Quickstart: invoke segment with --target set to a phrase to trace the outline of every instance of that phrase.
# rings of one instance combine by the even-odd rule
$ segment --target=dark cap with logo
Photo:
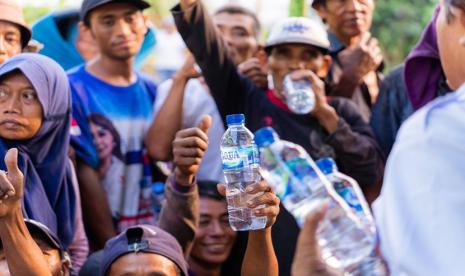
[[[141,0],[84,0],[82,3],[80,13],[80,20],[85,21],[90,12],[96,8],[97,8],[103,5],[111,3],[128,3],[133,5],[141,9],[142,10],[150,7],[150,5],[148,2]]]
[[[107,275],[108,272],[113,262],[114,262],[120,257],[127,254],[140,252],[151,253],[163,256],[174,262],[185,276],[188,275],[187,263],[184,257],[182,249],[176,239],[169,233],[157,227],[149,225],[139,225],[137,226],[131,227],[117,236],[107,241],[103,253],[102,261],[100,269],[100,275]]]

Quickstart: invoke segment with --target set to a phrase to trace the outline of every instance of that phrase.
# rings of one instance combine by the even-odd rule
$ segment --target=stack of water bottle
[[[335,162],[331,159],[323,159],[315,163],[302,147],[289,142],[280,140],[273,128],[265,128],[256,132],[255,140],[260,150],[260,159],[254,140],[253,134],[244,126],[245,119],[243,114],[227,115],[228,130],[224,134],[221,146],[222,159],[227,186],[227,195],[230,224],[234,230],[251,230],[264,228],[266,224],[266,217],[254,217],[252,211],[247,207],[246,202],[251,196],[245,193],[246,186],[253,185],[259,181],[262,175],[273,188],[285,207],[295,218],[299,225],[303,226],[306,215],[323,202],[327,202],[328,208],[325,218],[320,224],[318,231],[318,237],[324,260],[331,266],[344,270],[347,275],[386,275],[385,270],[381,260],[376,253],[377,242],[375,225],[370,210],[356,181],[338,171]]]

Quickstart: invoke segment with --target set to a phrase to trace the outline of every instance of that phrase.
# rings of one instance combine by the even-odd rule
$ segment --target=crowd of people
[[[0,155],[5,158],[0,163],[0,275],[151,275],[183,276],[258,275],[344,275],[344,271],[325,264],[318,241],[318,226],[325,218],[326,206],[320,206],[308,214],[302,229],[264,179],[246,190],[254,198],[246,203],[255,215],[267,217],[266,227],[260,230],[234,232],[230,225],[220,150],[226,114],[245,114],[247,128],[254,132],[263,127],[272,127],[282,139],[302,146],[314,160],[332,157],[341,171],[357,181],[373,211],[377,227],[380,254],[390,275],[464,275],[463,249],[465,245],[464,195],[463,191],[465,151],[465,47],[465,0],[439,0],[431,20],[405,62],[384,75],[383,52],[376,38],[370,31],[375,0],[313,0],[311,4],[323,23],[304,17],[291,17],[275,21],[264,43],[260,40],[263,31],[257,14],[237,4],[227,4],[210,14],[202,0],[181,0],[171,9],[172,17],[163,21],[165,31],[156,30],[143,12],[151,5],[143,0],[84,0],[80,9],[56,12],[38,20],[31,29],[26,23],[21,8],[15,0],[0,0]],[[315,108],[308,114],[295,114],[287,105],[283,82],[285,76],[310,82],[315,96]],[[157,77],[142,73],[139,69],[154,48],[160,54]],[[162,39],[165,47],[154,47]]]

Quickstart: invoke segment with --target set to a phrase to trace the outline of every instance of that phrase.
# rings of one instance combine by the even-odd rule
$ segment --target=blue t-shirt
[[[118,228],[120,232],[130,226],[143,223],[152,224],[156,223],[158,216],[157,211],[153,207],[151,193],[152,178],[151,169],[151,162],[144,144],[144,138],[153,118],[153,106],[157,87],[149,78],[138,73],[136,82],[128,86],[115,86],[107,83],[88,73],[82,65],[68,72],[72,92],[73,108],[73,118],[71,128],[71,143],[76,152],[77,157],[90,166],[98,170],[102,183],[106,192],[112,213]]]

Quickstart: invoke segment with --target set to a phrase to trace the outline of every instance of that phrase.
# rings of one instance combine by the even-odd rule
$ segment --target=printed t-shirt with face
[[[151,191],[152,181],[151,162],[144,144],[144,137],[153,119],[153,108],[157,87],[149,78],[137,72],[137,81],[130,85],[122,87],[109,84],[88,73],[83,65],[68,72],[72,93],[73,107],[73,118],[71,126],[71,143],[79,159],[97,170],[107,195],[112,215],[119,230],[123,230],[130,226],[143,223],[152,224],[157,222],[159,209],[156,204],[152,204]]]

